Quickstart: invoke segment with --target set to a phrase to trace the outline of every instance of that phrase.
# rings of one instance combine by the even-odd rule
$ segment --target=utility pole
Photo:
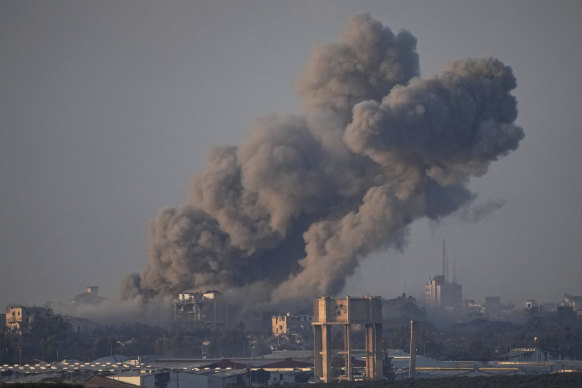
[[[417,324],[414,320],[410,320],[410,346],[409,375],[409,379],[414,379],[416,374],[416,350],[417,332],[416,334],[417,328]]]

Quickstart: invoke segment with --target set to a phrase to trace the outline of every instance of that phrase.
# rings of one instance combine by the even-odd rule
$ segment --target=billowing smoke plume
[[[257,119],[248,138],[238,147],[216,148],[210,155],[207,166],[193,182],[189,202],[182,207],[162,209],[150,225],[149,264],[140,275],[132,275],[125,280],[124,293],[127,298],[172,294],[187,289],[220,289],[254,306],[304,303],[315,296],[339,292],[360,261],[374,250],[400,243],[408,224],[421,217],[436,219],[452,213],[476,198],[465,186],[471,177],[483,175],[491,162],[517,148],[524,135],[522,129],[514,124],[517,115],[516,100],[509,92],[517,85],[510,67],[493,58],[459,60],[448,64],[443,72],[427,79],[420,79],[415,37],[405,30],[396,34],[368,15],[360,15],[351,19],[340,42],[318,47],[295,87],[304,101],[304,116],[276,115]]]

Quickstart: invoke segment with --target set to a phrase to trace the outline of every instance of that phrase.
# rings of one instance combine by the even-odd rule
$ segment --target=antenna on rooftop
[[[442,256],[443,264],[442,262],[443,268],[443,275],[445,283],[447,282],[448,274],[449,270],[448,265],[448,260],[446,250],[446,243],[444,239],[443,240],[443,253],[442,251],[443,257]]]

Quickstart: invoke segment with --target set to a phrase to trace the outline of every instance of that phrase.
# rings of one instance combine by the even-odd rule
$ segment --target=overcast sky
[[[480,195],[476,203],[504,202],[504,206],[479,221],[470,223],[457,213],[436,224],[423,220],[413,223],[404,252],[379,252],[364,260],[344,292],[392,297],[404,292],[420,297],[428,279],[441,271],[441,240],[446,239],[452,269],[456,262],[456,278],[463,286],[464,298],[480,300],[494,294],[519,306],[529,297],[542,301],[559,301],[564,292],[582,295],[582,175],[580,171],[582,136],[578,123],[582,105],[582,22],[582,2],[576,1],[215,1],[14,1],[0,3],[0,305],[11,303],[35,304],[71,297],[90,285],[100,285],[103,296],[116,297],[121,278],[146,266],[147,226],[160,207],[185,204],[191,179],[203,168],[207,154],[213,146],[239,144],[254,118],[271,113],[299,113],[301,108],[293,86],[316,45],[337,40],[350,16],[365,11],[395,31],[406,28],[417,37],[422,76],[440,72],[447,61],[469,57],[495,56],[511,67],[517,79],[518,121],[527,133],[518,150],[491,165],[489,172],[469,185]]]

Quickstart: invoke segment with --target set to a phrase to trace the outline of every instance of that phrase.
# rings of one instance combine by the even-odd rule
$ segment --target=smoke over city
[[[272,115],[255,120],[248,137],[238,146],[215,148],[209,155],[207,166],[193,181],[188,202],[182,207],[161,209],[150,225],[149,262],[140,274],[127,276],[121,291],[125,299],[158,297],[193,289],[217,289],[248,307],[293,306],[306,303],[316,296],[337,294],[362,260],[371,252],[391,246],[402,247],[407,225],[419,218],[439,219],[467,205],[477,196],[466,187],[470,179],[485,174],[490,163],[516,149],[525,133],[516,125],[517,103],[511,92],[517,85],[511,69],[495,58],[471,58],[450,62],[442,72],[427,78],[421,78],[415,37],[408,31],[394,32],[366,14],[352,17],[339,42],[318,46],[295,86],[305,106],[303,115]]]

